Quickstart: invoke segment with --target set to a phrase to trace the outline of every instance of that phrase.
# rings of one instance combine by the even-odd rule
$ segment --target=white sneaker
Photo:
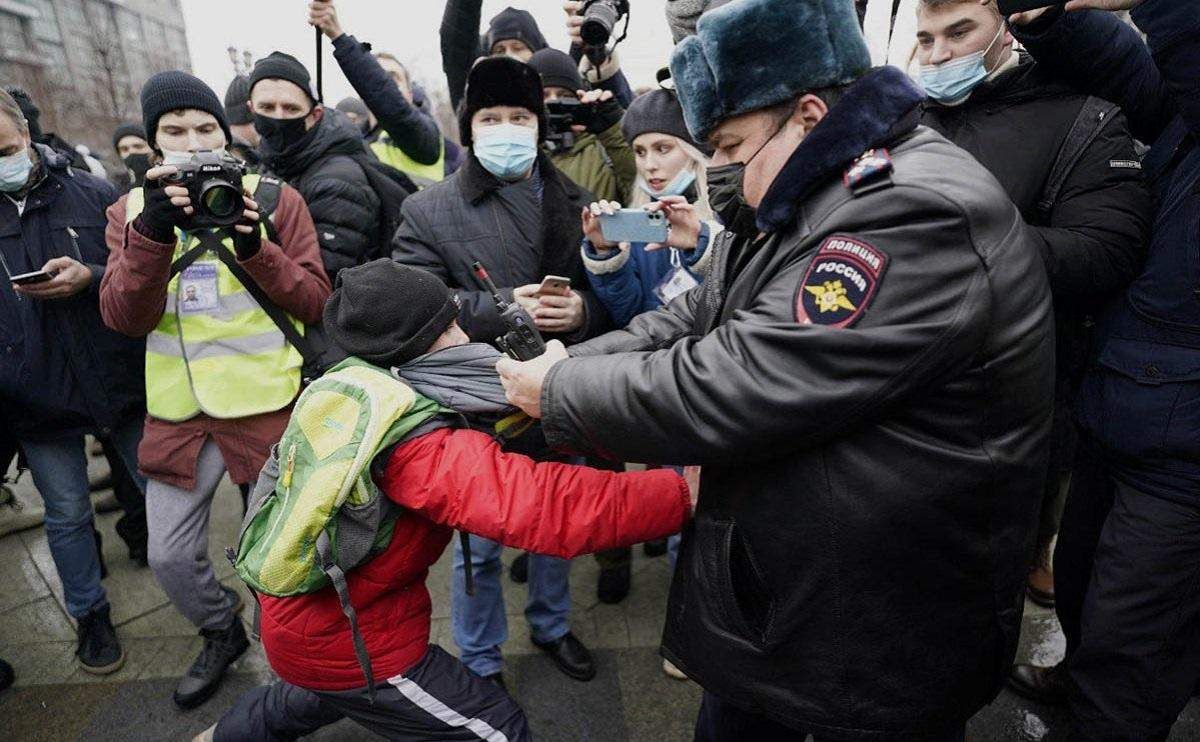
[[[662,666],[663,672],[669,677],[676,680],[685,681],[689,681],[689,677],[668,660],[664,659]]]
[[[194,737],[192,742],[213,742],[215,731],[217,724],[214,724]]]

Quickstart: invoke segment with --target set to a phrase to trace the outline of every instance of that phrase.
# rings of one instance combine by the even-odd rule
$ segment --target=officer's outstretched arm
[[[883,417],[914,394],[936,391],[969,366],[985,344],[994,295],[981,254],[973,242],[960,206],[925,189],[896,186],[888,195],[912,206],[908,227],[814,236],[815,258],[795,260],[807,246],[774,245],[776,268],[761,271],[765,282],[745,308],[708,336],[684,338],[665,351],[567,360],[552,368],[542,392],[543,427],[551,446],[579,452],[602,451],[619,459],[706,464],[765,459],[836,438],[855,427]],[[1029,301],[1031,332],[1044,332],[1047,290],[1032,244],[1015,242],[1023,253],[1015,257],[1030,267],[1026,298],[1010,296],[1005,301]],[[1015,209],[1011,213],[1012,229],[1021,229]]]

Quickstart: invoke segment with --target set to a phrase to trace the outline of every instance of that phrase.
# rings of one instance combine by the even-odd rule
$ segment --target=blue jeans
[[[454,545],[451,619],[454,639],[460,650],[461,661],[475,674],[485,676],[500,672],[503,666],[500,646],[509,638],[501,580],[503,570],[500,556],[503,547],[498,543],[472,535],[470,541],[475,593],[473,597],[466,595],[464,563],[460,539],[456,534]],[[528,599],[525,612],[533,640],[539,642],[555,641],[569,632],[570,593],[569,588],[570,561],[542,555],[530,554],[528,574]]]
[[[93,511],[90,496],[84,436],[80,435],[49,441],[18,441],[28,461],[33,481],[45,504],[45,528],[50,550],[63,586],[67,610],[71,616],[78,618],[97,608],[107,605],[106,594],[100,580],[100,564],[93,532]],[[137,471],[137,451],[142,435],[142,419],[136,418],[112,430],[110,438],[138,486],[144,493],[146,481]]]

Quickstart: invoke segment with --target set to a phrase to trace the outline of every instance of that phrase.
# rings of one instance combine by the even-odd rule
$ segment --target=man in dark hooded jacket
[[[367,157],[360,129],[340,112],[320,105],[313,94],[308,71],[295,57],[277,51],[257,62],[251,75],[250,100],[265,170],[289,183],[304,197],[316,227],[324,268],[332,281],[341,269],[366,262],[380,255],[380,200],[363,168],[362,159]]]
[[[982,4],[977,0],[921,0],[918,6],[917,54],[928,99],[921,121],[975,156],[1000,182],[1039,241],[1054,297],[1057,334],[1057,378],[1055,428],[1051,468],[1047,478],[1028,590],[1032,601],[1051,608],[1055,599],[1050,547],[1057,532],[1073,457],[1075,433],[1068,406],[1077,391],[1091,343],[1092,316],[1131,281],[1142,264],[1149,227],[1149,200],[1126,117],[1116,105],[1088,97],[1055,80],[1027,54],[1017,52],[995,3]],[[982,52],[984,57],[962,72],[964,62]]]
[[[1053,327],[1048,285],[1036,242],[1001,186],[970,156],[918,122],[924,94],[894,66],[872,69],[853,5],[845,0],[739,0],[707,12],[697,34],[677,45],[670,64],[690,133],[715,148],[708,179],[710,204],[735,238],[717,243],[706,282],[618,331],[523,364],[506,358],[498,364],[511,401],[542,420],[547,441],[555,449],[661,463],[702,465],[697,516],[685,527],[667,609],[663,655],[706,690],[696,730],[697,741],[823,739],[922,742],[964,740],[965,722],[998,693],[1017,648],[1028,551],[1045,465],[1053,398]]]

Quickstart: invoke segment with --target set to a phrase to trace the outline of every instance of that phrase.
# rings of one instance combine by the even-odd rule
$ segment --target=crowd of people
[[[443,132],[401,58],[345,32],[333,0],[312,0],[304,19],[326,37],[356,96],[324,106],[304,62],[275,50],[219,94],[181,70],[157,72],[140,89],[141,117],[112,132],[119,173],[39,127],[37,103],[17,87],[0,98],[0,475],[17,450],[45,504],[45,530],[86,673],[116,673],[128,656],[113,626],[89,487],[86,435],[101,441],[122,513],[116,532],[204,641],[172,697],[181,710],[205,703],[257,633],[277,681],[244,693],[200,739],[285,741],[347,717],[390,739],[529,740],[529,723],[504,684],[503,547],[520,548],[510,579],[527,583],[530,639],[569,678],[587,682],[598,672],[590,650],[571,630],[570,558],[596,554],[599,600],[616,604],[628,595],[634,544],[673,563],[662,648],[664,673],[704,688],[696,740],[964,740],[966,722],[1006,685],[1041,702],[1067,705],[1078,740],[1164,740],[1200,678],[1200,153],[1200,1],[1080,0],[1009,14],[998,0],[919,0],[911,69],[873,67],[852,0],[666,0],[667,25],[676,45],[654,87],[632,90],[614,47],[585,41],[586,2],[565,2],[570,49],[552,49],[529,11],[509,7],[482,25],[481,0],[447,0],[440,30],[443,68],[459,127]],[[229,556],[255,601],[219,583],[208,555],[210,512],[224,476],[241,488],[245,521]],[[1014,664],[1025,599],[1057,611],[1067,656],[1053,667]],[[458,659],[430,642],[429,568],[453,541],[451,618]],[[501,352],[532,325],[539,353]],[[0,660],[0,688],[14,676]]]

